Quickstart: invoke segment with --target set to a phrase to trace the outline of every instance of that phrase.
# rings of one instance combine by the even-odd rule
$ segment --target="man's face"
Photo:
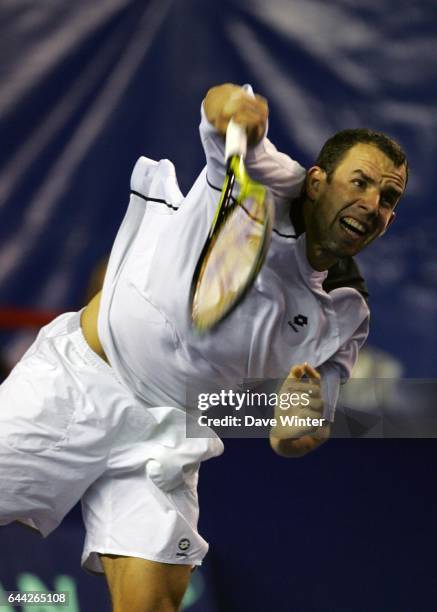
[[[383,233],[394,217],[394,209],[405,189],[406,177],[406,165],[398,167],[380,150],[376,146],[360,143],[350,148],[336,168],[329,181],[321,169],[314,168],[309,171],[309,189],[315,186],[310,215],[306,221],[308,237],[317,244],[321,250],[337,257],[351,256],[357,253]]]

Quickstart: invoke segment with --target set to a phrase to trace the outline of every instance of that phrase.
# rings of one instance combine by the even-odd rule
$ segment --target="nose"
[[[376,215],[378,211],[380,202],[380,194],[378,189],[367,189],[365,195],[364,193],[360,199],[359,206],[369,214]]]

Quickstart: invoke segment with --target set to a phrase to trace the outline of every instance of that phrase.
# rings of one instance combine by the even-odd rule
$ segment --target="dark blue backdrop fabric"
[[[200,102],[209,85],[224,81],[249,82],[271,102],[270,137],[279,147],[309,166],[325,138],[342,127],[363,126],[384,130],[401,141],[409,155],[411,170],[408,194],[389,233],[360,258],[372,293],[372,343],[395,354],[404,363],[410,376],[433,376],[437,330],[437,294],[436,209],[433,196],[436,190],[436,81],[437,27],[433,2],[353,1],[228,0],[220,3],[202,0],[101,0],[97,3],[13,0],[1,5],[0,166],[0,303],[62,309],[82,305],[84,289],[94,264],[108,253],[127,202],[130,170],[140,153],[153,158],[167,157],[175,161],[181,186],[186,191],[204,162],[197,132]]]
[[[359,257],[371,294],[372,323],[371,342],[400,359],[408,376],[435,377],[437,334],[437,229],[435,160],[437,156],[437,20],[434,1],[377,0],[220,0],[107,0],[45,1],[3,0],[0,8],[0,306],[25,306],[48,309],[75,309],[83,305],[85,289],[94,266],[107,255],[127,205],[130,172],[137,157],[168,158],[175,162],[181,187],[186,191],[204,163],[197,130],[200,103],[208,87],[221,82],[249,83],[270,101],[270,137],[276,145],[308,167],[326,138],[341,128],[363,126],[386,131],[402,143],[410,160],[409,190],[387,235]],[[225,457],[204,467],[202,527],[212,543],[210,589],[221,612],[273,609],[277,612],[429,611],[426,601],[436,601],[437,587],[430,562],[435,539],[431,509],[436,500],[432,482],[433,447],[431,442],[369,441],[333,441],[313,457],[291,464],[274,456],[263,441],[229,441]],[[22,350],[30,338],[2,336],[0,350],[11,358]],[[83,603],[84,610],[97,608]]]

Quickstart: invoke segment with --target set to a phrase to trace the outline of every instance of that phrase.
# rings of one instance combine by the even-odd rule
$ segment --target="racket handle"
[[[242,89],[249,95],[254,98],[255,96],[252,86],[250,84],[246,84],[242,86]]]
[[[245,156],[247,148],[247,135],[245,127],[231,119],[229,122],[226,133],[225,158],[225,163],[233,156]]]
[[[228,125],[226,135],[225,158],[226,163],[231,157],[236,155],[245,157],[247,149],[247,133],[245,128],[231,119]],[[253,90],[250,84],[246,84],[241,87],[246,93],[252,97],[255,97]]]

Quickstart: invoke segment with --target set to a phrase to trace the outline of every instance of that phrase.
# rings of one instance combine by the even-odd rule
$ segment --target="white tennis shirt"
[[[354,288],[344,287],[326,293],[321,286],[328,273],[313,270],[306,256],[305,233],[297,238],[289,213],[290,200],[299,194],[305,172],[299,164],[277,150],[266,137],[255,147],[249,150],[246,162],[249,174],[269,187],[274,197],[276,214],[273,236],[266,261],[255,283],[244,300],[218,328],[209,334],[200,337],[191,327],[189,303],[190,286],[193,272],[216,210],[225,173],[223,141],[206,119],[202,111],[200,131],[207,164],[186,196],[179,189],[173,164],[167,160],[156,162],[141,156],[132,173],[130,203],[112,250],[103,289],[99,321],[99,336],[108,359],[120,378],[150,406],[185,406],[187,386],[206,391],[209,381],[220,381],[232,387],[245,379],[285,378],[292,365],[307,361],[322,373],[326,417],[332,419],[340,381],[346,381],[368,332],[369,310],[363,297]]]

